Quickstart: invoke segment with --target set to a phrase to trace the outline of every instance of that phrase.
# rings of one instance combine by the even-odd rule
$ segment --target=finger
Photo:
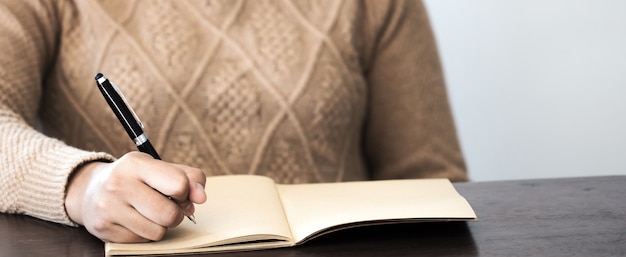
[[[189,179],[185,170],[176,165],[159,160],[153,159],[149,155],[140,156],[139,162],[134,170],[141,181],[164,195],[170,196],[177,201],[182,202],[187,200],[189,195]]]
[[[105,242],[122,243],[134,243],[149,242],[150,240],[142,237],[134,233],[128,229],[120,225],[116,224],[111,224],[107,230],[100,233],[89,231]]]
[[[120,210],[119,206],[127,206],[124,204],[119,205],[111,205],[117,207],[113,208],[108,208],[104,210],[98,210],[93,215],[89,215],[86,220],[85,227],[90,233],[107,242],[145,242],[149,240],[140,236],[117,223],[121,220],[125,219],[127,213],[127,207],[121,209],[123,211],[111,211],[114,210]]]
[[[204,203],[207,199],[206,193],[203,185],[199,183],[195,183],[195,185],[190,185],[191,190],[190,191],[189,196],[189,200],[194,203],[200,204]]]
[[[183,219],[183,207],[178,203],[172,200],[145,184],[140,184],[136,189],[134,193],[130,195],[128,201],[131,206],[144,217],[157,224],[164,227],[176,227]]]
[[[206,176],[202,170],[184,165],[170,163],[154,159],[149,155],[139,152],[131,152],[121,157],[132,161],[122,163],[129,165],[123,169],[131,171],[142,181],[151,187],[165,195],[170,196],[179,202],[183,202],[189,199],[190,191],[198,191],[193,193],[192,202],[201,203],[205,201],[206,197],[204,193],[204,186],[206,182]]]
[[[144,232],[140,229],[127,225],[130,222],[136,224],[135,226],[146,226],[145,218],[143,218],[131,207],[124,203],[111,205],[115,208],[109,208],[108,211],[99,211],[97,214],[90,217],[89,222],[85,227],[91,233],[95,235],[104,241],[111,242],[146,242],[150,240],[154,240],[160,235],[155,235],[148,237],[149,233]],[[154,223],[146,225],[149,226],[154,226]]]
[[[179,165],[177,164],[175,165],[185,171],[189,180],[189,193],[188,197],[191,202],[200,204],[206,202],[206,194],[204,188],[205,183],[206,185],[206,175],[202,170],[184,165]],[[182,209],[185,209],[184,205]]]
[[[192,215],[195,209],[192,202],[201,203],[207,200],[203,185],[206,183],[206,177],[202,171],[198,169],[183,165],[173,164],[158,160],[156,160],[145,154],[139,153],[129,153],[124,157],[132,158],[133,162],[128,162],[134,165],[130,168],[143,183],[165,195],[169,196],[176,201],[185,215]],[[167,226],[178,225],[173,222],[178,220],[171,217],[180,217],[172,212],[170,207],[170,211],[162,212],[160,215],[152,213],[150,209],[142,209],[141,213],[147,215],[159,224]],[[140,195],[139,199],[149,199],[144,195]],[[147,206],[155,206],[156,204],[148,202]],[[140,201],[134,203],[141,205]]]
[[[185,216],[189,216],[193,215],[195,211],[195,207],[193,203],[201,204],[205,202],[207,198],[204,188],[204,186],[206,183],[206,176],[202,170],[184,165],[174,164],[185,171],[189,179],[189,193],[188,197],[189,201],[179,202]]]
[[[119,211],[124,214],[124,218],[120,219],[117,223],[118,225],[127,229],[131,232],[137,235],[137,236],[148,240],[157,241],[163,238],[167,230],[167,227],[158,224],[149,219],[140,213],[134,208],[130,206],[125,206],[127,207]]]
[[[204,186],[206,182],[206,176],[204,172],[202,170],[188,166],[179,164],[172,164],[184,171],[187,175],[189,179],[194,181],[197,183],[199,183]]]

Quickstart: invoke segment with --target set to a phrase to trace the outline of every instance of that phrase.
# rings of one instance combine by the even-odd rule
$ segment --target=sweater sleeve
[[[83,163],[95,160],[114,160],[109,154],[84,151],[68,146],[59,140],[47,137],[36,130],[37,113],[43,86],[42,81],[54,58],[56,48],[58,31],[58,18],[55,6],[56,1],[24,1],[0,0],[0,63],[0,212],[25,214],[42,219],[70,225],[75,225],[69,218],[65,210],[64,201],[67,182],[72,171]]]
[[[380,7],[384,1],[374,0],[370,4],[378,5],[377,8],[369,8],[375,29],[375,40],[366,75],[370,92],[369,97],[368,115],[365,125],[364,148],[372,178],[377,179],[445,177],[455,181],[463,181],[468,179],[464,161],[458,140],[448,99],[436,45],[425,8],[420,1],[390,1],[384,8]]]

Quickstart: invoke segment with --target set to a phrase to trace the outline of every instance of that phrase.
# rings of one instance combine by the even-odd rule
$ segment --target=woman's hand
[[[174,227],[181,223],[184,217],[194,214],[194,203],[199,204],[206,201],[204,187],[206,180],[205,174],[199,169],[157,160],[146,154],[138,152],[130,152],[113,163],[91,162],[76,170],[69,182],[65,204],[68,215],[74,222],[84,225],[89,232],[104,241],[113,242],[143,242],[161,240],[168,228]]]

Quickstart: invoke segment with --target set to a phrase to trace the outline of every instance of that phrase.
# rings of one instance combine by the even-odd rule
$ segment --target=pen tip
[[[187,216],[187,218],[195,224],[196,224],[195,216],[192,214],[191,216]]]
[[[101,73],[97,73],[95,77],[95,80],[97,80],[102,77],[103,77],[103,74]]]

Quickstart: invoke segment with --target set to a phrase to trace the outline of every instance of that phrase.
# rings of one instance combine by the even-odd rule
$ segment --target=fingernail
[[[189,216],[193,214],[195,210],[194,204],[190,203],[191,204],[187,205],[183,211],[186,216]]]
[[[204,191],[204,186],[202,184],[198,183],[196,183],[196,189]]]

